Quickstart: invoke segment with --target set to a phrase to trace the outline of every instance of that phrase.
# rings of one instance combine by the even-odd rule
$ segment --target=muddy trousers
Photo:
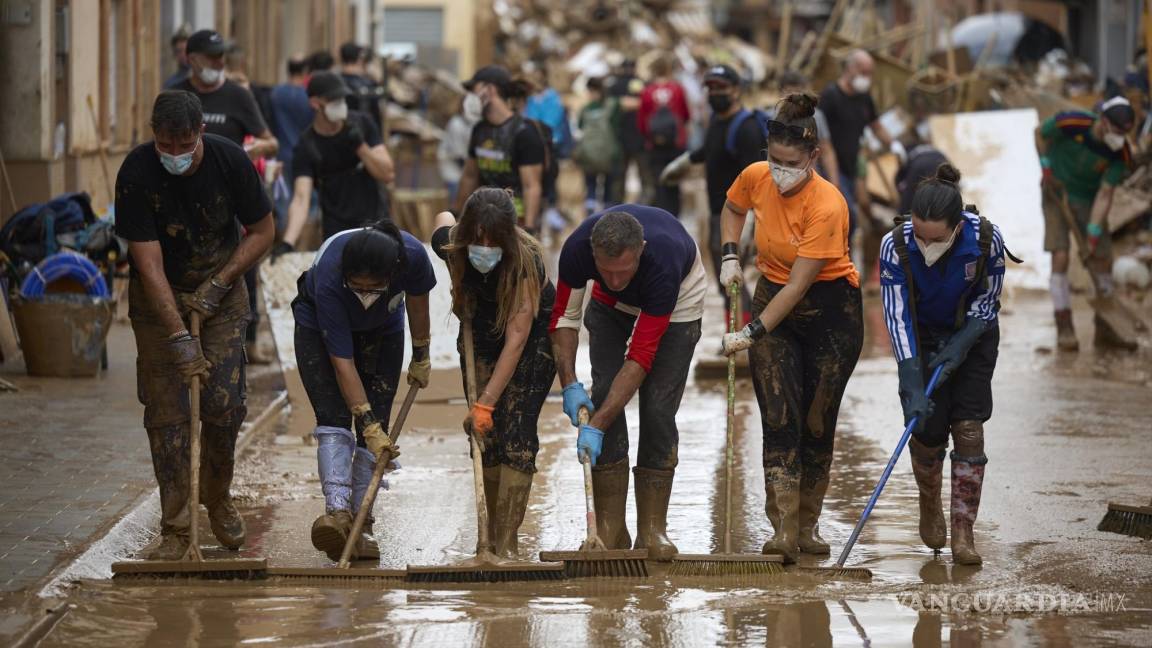
[[[189,493],[189,385],[167,358],[166,330],[142,305],[144,298],[141,288],[133,282],[130,286],[130,316],[137,347],[137,389],[139,400],[145,407],[144,420],[161,500],[161,534],[187,536],[189,521],[187,505]],[[211,367],[201,382],[201,437],[200,502],[210,510],[228,502],[234,469],[234,454],[237,435],[247,413],[245,376],[244,333],[247,324],[246,305],[247,296],[241,285],[226,296],[220,313],[202,323],[200,340],[203,352]]]
[[[353,418],[340,390],[333,367],[320,331],[297,325],[295,331],[296,355],[302,381],[316,415],[316,427],[313,434],[317,442],[318,469],[325,498],[325,509],[329,514],[339,510],[356,512],[375,468],[375,459],[367,449],[360,430],[352,432]],[[389,333],[378,331],[353,332],[354,361],[375,416],[383,423],[387,432],[402,365],[404,337],[403,331]]]
[[[778,535],[773,541],[786,556],[799,549],[821,554],[828,550],[816,534],[817,524],[828,485],[838,414],[846,384],[858,360],[863,344],[861,291],[844,279],[815,282],[794,309],[774,330],[750,348],[750,364],[762,423],[767,515]],[[758,316],[783,286],[760,278],[753,300],[753,317]]]

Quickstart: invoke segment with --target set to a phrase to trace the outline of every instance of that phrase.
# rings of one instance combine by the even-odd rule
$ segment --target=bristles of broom
[[[866,582],[872,580],[873,575],[870,569],[859,567],[801,567],[800,571],[824,578],[839,580],[850,580]]]
[[[597,577],[614,578],[646,578],[648,574],[646,562],[642,559],[623,559],[603,560],[586,559],[582,560],[564,560],[564,575],[569,578],[593,578]]]
[[[1152,507],[1137,507],[1110,503],[1108,511],[1096,529],[1105,532],[1116,533],[1141,538],[1145,540],[1152,539]]]
[[[341,568],[328,567],[324,568],[268,568],[268,578],[280,582],[299,582],[329,584],[354,584],[358,586],[364,586],[376,583],[391,586],[406,579],[406,571],[402,570],[371,568]]]
[[[262,561],[234,561],[257,563],[249,565],[214,565],[208,561],[196,563],[190,562],[173,563],[169,565],[154,564],[161,561],[139,561],[139,567],[134,563],[119,563],[114,566],[113,579],[117,582],[168,580],[177,580],[181,582],[188,582],[204,580],[263,580],[267,575],[267,570]],[[190,566],[199,567],[191,570]]]
[[[450,567],[409,567],[406,580],[415,583],[489,583],[531,581],[555,581],[564,579],[565,573],[563,568],[538,569],[520,569],[492,565],[488,566],[455,568]]]
[[[744,561],[740,560],[691,559],[686,560],[675,559],[668,571],[668,575],[690,577],[778,575],[785,573],[781,563],[773,561],[753,560]]]

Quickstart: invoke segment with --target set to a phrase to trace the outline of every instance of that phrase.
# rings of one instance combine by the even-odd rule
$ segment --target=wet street
[[[748,645],[812,646],[1145,645],[1152,643],[1152,543],[1094,530],[1110,501],[1141,504],[1149,500],[1152,469],[1146,410],[1152,390],[1146,354],[1064,357],[1049,350],[1053,335],[1045,297],[1014,295],[1006,298],[1001,351],[995,382],[996,411],[987,428],[988,473],[975,539],[986,563],[982,569],[952,567],[947,550],[936,558],[918,540],[916,491],[907,457],[902,459],[848,563],[873,570],[871,583],[825,581],[794,571],[783,576],[752,578],[672,578],[653,562],[649,579],[427,586],[390,581],[131,582],[100,579],[113,558],[140,546],[155,510],[138,512],[140,523],[119,526],[102,543],[113,550],[87,553],[44,592],[74,605],[42,642],[44,646],[168,645],[230,646],[244,644],[305,645]],[[470,465],[459,423],[467,411],[462,403],[417,404],[399,442],[404,454],[375,506],[382,567],[449,563],[469,557],[476,543]],[[869,333],[865,353],[849,385],[838,432],[833,478],[822,519],[822,533],[837,556],[902,430],[894,369],[877,302],[866,303]],[[244,458],[237,492],[248,518],[249,555],[264,555],[273,566],[330,566],[309,544],[308,528],[323,506],[311,440],[270,432],[253,440]],[[680,458],[669,514],[669,534],[684,554],[721,551],[724,517],[724,387],[721,381],[691,380],[679,414]],[[532,560],[540,550],[577,548],[584,536],[583,489],[571,431],[556,399],[546,408],[532,501],[522,531],[521,556]],[[733,551],[755,553],[771,532],[763,510],[759,420],[749,380],[739,384]],[[696,352],[706,358],[718,345],[718,330],[707,331]],[[636,410],[630,409],[634,457]],[[630,496],[629,526],[636,524]]]

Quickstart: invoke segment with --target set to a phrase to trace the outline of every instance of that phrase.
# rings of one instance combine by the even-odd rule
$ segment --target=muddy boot
[[[1094,318],[1094,346],[1103,349],[1112,349],[1132,351],[1138,349],[1138,343],[1117,331],[1105,319],[1097,315]]]
[[[178,537],[183,543],[183,547],[187,548],[190,519],[188,513],[189,484],[188,441],[189,443],[187,422],[176,425],[147,429],[154,470],[159,489],[161,512],[161,545],[168,537]]]
[[[913,436],[909,441],[909,445],[914,475],[919,491],[919,506],[920,510],[919,525],[920,536],[925,545],[934,550],[938,550],[945,546],[947,538],[946,523],[941,502],[942,475],[943,461],[946,454],[945,446],[933,447],[925,446]]]
[[[592,477],[594,493],[594,505],[597,518],[597,534],[607,549],[631,549],[632,539],[626,526],[625,517],[629,477],[629,465],[626,459],[613,464],[593,466]]]
[[[317,549],[326,553],[330,560],[336,561],[340,559],[352,525],[352,517],[349,510],[337,510],[318,517],[314,522],[311,531],[311,538],[313,546]],[[354,551],[353,560],[359,558]]]
[[[786,469],[778,466],[765,466],[765,477],[766,500],[765,505],[766,514],[774,530],[774,536],[763,545],[762,554],[777,554],[782,555],[786,563],[793,563],[799,551],[798,541],[799,505],[798,478]]]
[[[637,532],[634,549],[649,549],[649,559],[660,561],[670,561],[679,549],[667,538],[666,527],[666,517],[675,471],[648,469],[637,466],[633,470],[635,478],[635,490],[637,514]]]
[[[1058,350],[1071,352],[1075,352],[1079,350],[1079,345],[1073,323],[1072,310],[1059,310],[1054,313],[1057,332],[1057,338],[1056,343]]]
[[[798,505],[798,533],[797,546],[802,553],[817,555],[830,555],[830,547],[819,534],[818,527],[818,522],[829,483],[829,479],[825,478],[815,483],[811,488],[802,489],[799,494]]]
[[[176,561],[182,559],[189,547],[189,539],[185,536],[173,534],[159,535],[155,541],[142,551],[144,560],[155,561]]]
[[[369,560],[378,561],[380,557],[380,551],[374,535],[374,519],[370,515],[365,521],[354,549],[353,556],[358,560]]]
[[[494,553],[503,558],[515,559],[518,555],[518,531],[523,520],[532,485],[533,474],[516,470],[508,466],[500,466],[500,478],[494,540]]]
[[[500,480],[500,465],[483,467],[483,475],[486,509],[488,517],[488,542],[487,551],[494,552],[496,533],[496,522],[498,511]]]
[[[225,496],[207,507],[211,531],[223,547],[232,550],[237,550],[244,544],[246,537],[246,527],[243,519],[233,502],[231,496]]]
[[[973,529],[978,513],[987,458],[983,451],[983,427],[980,421],[958,421],[951,426],[956,447],[950,455],[952,476],[951,495],[951,545],[953,562],[959,565],[982,565],[982,558],[975,550]]]

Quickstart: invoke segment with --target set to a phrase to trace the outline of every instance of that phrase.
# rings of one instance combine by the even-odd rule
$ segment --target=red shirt
[[[648,129],[649,120],[659,107],[667,105],[680,122],[677,138],[677,146],[682,149],[686,147],[686,139],[687,135],[685,126],[691,116],[684,89],[678,82],[672,81],[650,83],[641,94],[640,106],[637,113],[637,119],[640,131],[647,139],[649,134]]]

